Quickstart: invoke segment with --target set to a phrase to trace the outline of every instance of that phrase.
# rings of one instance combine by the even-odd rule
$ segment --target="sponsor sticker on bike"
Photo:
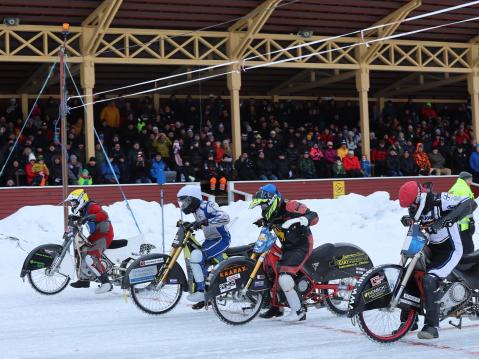
[[[263,287],[265,285],[265,281],[255,281],[254,283],[254,287]]]
[[[154,264],[157,264],[164,263],[164,258],[157,258],[155,259],[139,261],[141,262],[139,263],[140,267],[146,266]]]
[[[219,289],[221,293],[223,293],[231,290],[236,289],[236,282],[234,281],[226,281],[225,283],[221,283],[219,286]]]
[[[240,278],[242,276],[238,273],[235,274],[227,277],[226,276],[226,280],[229,281],[235,281],[235,280]]]
[[[220,278],[225,278],[233,275],[239,273],[245,272],[248,270],[248,266],[246,265],[238,265],[230,267],[229,267],[223,270],[219,273]]]
[[[376,276],[371,278],[370,280],[371,284],[373,287],[378,285],[384,280],[384,276],[378,275]]]
[[[362,252],[357,252],[355,253],[341,255],[343,256],[340,258],[335,258],[330,262],[330,266],[334,266],[340,269],[344,269],[358,266],[368,264],[369,260],[368,255]]]
[[[404,298],[417,303],[420,303],[420,298],[419,298],[415,296],[409,295],[411,294],[404,293],[403,295],[403,299]]]
[[[388,283],[386,282],[382,282],[382,283],[378,285],[368,289],[362,293],[362,296],[366,304],[374,301],[387,295],[391,293],[391,291]]]
[[[149,281],[153,280],[158,272],[157,267],[155,266],[147,266],[149,267],[144,267],[132,269],[129,274],[129,280],[130,284],[140,283]]]

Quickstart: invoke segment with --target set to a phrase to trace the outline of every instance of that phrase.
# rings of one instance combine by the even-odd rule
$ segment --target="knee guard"
[[[87,254],[85,257],[85,262],[87,265],[93,272],[98,278],[101,274],[99,270],[96,266],[97,266],[99,262],[97,259],[95,264],[95,261],[92,256]],[[101,267],[101,262],[100,265]]]
[[[437,289],[439,285],[439,280],[440,280],[436,275],[432,274],[426,273],[423,278],[423,286],[426,293],[434,293]]]
[[[288,292],[295,288],[294,287],[295,284],[293,279],[291,275],[290,274],[282,273],[281,273],[278,280],[278,283],[283,291],[286,292]]]
[[[194,249],[191,254],[190,258],[190,262],[193,263],[202,265],[204,259],[202,251],[197,249]]]

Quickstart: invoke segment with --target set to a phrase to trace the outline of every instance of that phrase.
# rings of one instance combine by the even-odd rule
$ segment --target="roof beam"
[[[419,77],[419,73],[412,73],[398,80],[386,87],[378,91],[374,94],[374,97],[385,97],[391,92],[393,92],[403,87],[402,85],[409,83],[415,80]]]
[[[340,73],[312,82],[303,84],[296,86],[283,88],[278,90],[274,95],[279,95],[292,93],[309,90],[323,86],[329,85],[338,82],[346,80],[355,77],[356,72],[357,71],[354,70]]]
[[[229,32],[241,32],[243,36],[236,48],[232,50],[231,57],[234,59],[241,59],[256,34],[258,34],[275,9],[281,2],[283,0],[267,0],[254,9],[244,17],[239,20],[228,29]]]
[[[50,63],[42,63],[37,69],[17,90],[17,93],[21,93],[32,94],[38,93],[42,86],[45,80],[46,76],[50,70],[51,66],[54,66]],[[48,86],[52,86],[59,83],[59,74],[56,70],[49,79]],[[72,64],[70,67],[70,71],[73,76],[79,73],[80,69],[80,64]]]
[[[82,26],[89,27],[95,27],[95,31],[92,35],[92,39],[84,50],[83,55],[91,55],[95,54],[105,34],[109,28],[121,5],[124,0],[104,0],[102,4],[101,4],[82,22]]]
[[[467,80],[467,74],[462,74],[464,75],[459,75],[441,80],[422,84],[424,85],[415,86],[411,86],[407,88],[403,88],[395,91],[391,91],[391,92],[387,94],[387,97],[393,97],[401,95],[414,93],[434,89],[440,87],[451,85],[459,82]]]
[[[365,33],[364,32],[364,36],[370,36],[376,32],[378,37],[386,37],[391,35],[395,33],[398,28],[401,24],[401,21],[405,19],[411,12],[421,6],[422,2],[421,0],[412,0],[393,12],[382,19],[375,23],[372,27],[385,24],[394,23],[391,25],[371,30]],[[371,58],[381,46],[383,42],[381,41],[373,44],[369,48],[365,55],[364,54],[366,63],[368,63]]]
[[[304,82],[312,72],[315,72],[312,70],[306,69],[308,70],[303,70],[290,77],[286,80],[282,82],[270,90],[269,89],[268,94],[272,95],[285,88],[289,87],[295,83]]]

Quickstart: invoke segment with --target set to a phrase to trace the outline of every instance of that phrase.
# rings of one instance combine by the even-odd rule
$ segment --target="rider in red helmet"
[[[425,295],[425,323],[417,338],[428,339],[438,338],[439,314],[440,309],[438,302],[442,295],[440,291],[440,283],[449,275],[459,262],[463,253],[463,249],[457,223],[466,216],[471,214],[477,208],[477,204],[467,196],[459,197],[451,196],[448,192],[436,193],[432,192],[431,185],[422,186],[414,181],[408,181],[402,185],[399,191],[399,200],[400,206],[409,210],[409,214],[402,217],[401,222],[405,227],[417,223],[426,227],[428,232],[429,247],[431,254],[426,273],[423,278],[423,283]]]

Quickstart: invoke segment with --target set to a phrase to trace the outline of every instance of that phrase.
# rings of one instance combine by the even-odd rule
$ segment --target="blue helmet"
[[[260,205],[262,210],[262,214],[265,219],[270,220],[274,214],[279,208],[280,204],[282,200],[282,196],[274,184],[267,184],[267,185],[260,187],[259,191],[255,194],[249,208],[253,208]]]

